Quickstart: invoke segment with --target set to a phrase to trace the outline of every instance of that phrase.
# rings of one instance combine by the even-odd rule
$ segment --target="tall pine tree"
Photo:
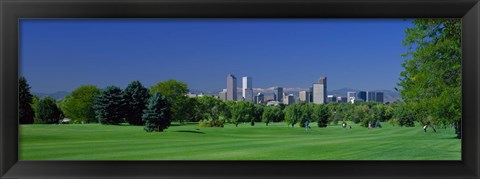
[[[123,92],[123,96],[126,104],[124,109],[128,112],[125,113],[125,119],[129,124],[134,125],[142,125],[144,124],[142,120],[143,111],[146,107],[147,102],[149,98],[149,90],[142,85],[139,81],[132,81],[126,88]]]
[[[19,102],[18,106],[19,114],[19,120],[20,124],[32,124],[34,121],[34,112],[32,106],[32,95],[30,92],[30,87],[25,78],[23,76],[19,78]]]
[[[113,124],[115,125],[123,122],[125,114],[124,107],[124,100],[122,96],[122,91],[119,87],[113,86],[109,86],[103,91],[102,91],[101,95],[95,98],[94,102],[94,106],[96,117],[101,124]]]
[[[150,132],[160,132],[169,127],[171,122],[172,113],[171,112],[170,105],[166,98],[159,93],[154,93],[150,98],[148,101],[147,107],[144,111],[142,118],[145,124],[145,131]]]

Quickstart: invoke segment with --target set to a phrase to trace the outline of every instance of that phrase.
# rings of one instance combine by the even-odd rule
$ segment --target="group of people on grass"
[[[309,130],[310,126],[309,128],[309,123],[308,119],[305,123],[305,129],[308,130]],[[427,132],[427,130],[429,126],[428,124],[425,124],[423,128],[424,132]],[[343,122],[342,124],[342,128],[346,128],[347,126],[346,122]],[[370,122],[368,124],[368,129],[372,128],[372,126]],[[432,128],[435,133],[436,131],[436,130],[434,126],[430,127]],[[349,128],[352,129],[352,127],[353,126],[349,125]]]

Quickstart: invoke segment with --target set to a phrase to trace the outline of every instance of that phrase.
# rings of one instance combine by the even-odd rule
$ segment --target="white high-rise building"
[[[247,76],[243,76],[245,77],[242,77],[242,96],[245,101],[249,101],[253,102],[253,93],[252,82],[252,78]]]
[[[323,104],[327,103],[327,78],[325,77],[320,77],[319,82],[313,84],[313,103],[318,104]]]

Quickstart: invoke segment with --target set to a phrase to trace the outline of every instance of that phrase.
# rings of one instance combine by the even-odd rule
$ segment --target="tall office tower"
[[[255,97],[254,99],[254,103],[258,104],[263,103],[264,103],[264,95],[262,93],[258,93]]]
[[[348,91],[350,92],[347,92],[347,102],[350,102],[356,99],[357,97],[357,93],[352,91]]]
[[[290,95],[285,95],[283,103],[286,105],[293,104],[295,102],[293,94],[288,94]]]
[[[367,100],[365,101],[370,102],[376,101],[376,96],[375,92],[367,91],[366,96],[367,94],[366,99]]]
[[[366,92],[364,91],[359,91],[357,94],[357,98],[359,98],[359,100],[363,100],[363,102],[367,101],[366,94]]]
[[[313,87],[310,87],[309,90],[309,102],[313,102]]]
[[[305,101],[310,102],[310,92],[308,91],[300,91],[299,94],[299,101]]]
[[[247,101],[253,101],[253,94],[249,96],[251,96],[251,98],[247,98],[247,89],[251,89],[253,88],[252,85],[252,78],[247,76],[243,76],[245,77],[242,77],[242,97]]]
[[[224,101],[228,100],[227,99],[227,89],[223,89],[223,91],[221,92],[219,92],[219,98]]]
[[[375,97],[375,101],[377,102],[379,102],[383,103],[384,101],[384,93],[382,92],[376,92],[375,95],[376,93]]]
[[[253,93],[253,89],[251,88],[245,88],[247,89],[243,89],[245,97],[243,97],[245,101],[253,102],[253,96],[254,98]]]
[[[236,77],[231,74],[230,73],[227,77],[227,100],[232,100],[236,101],[237,99],[237,84]]]
[[[318,104],[325,104],[327,99],[327,78],[325,77],[320,77],[318,83],[313,84],[313,103]]]
[[[274,90],[274,97],[276,101],[282,102],[283,100],[283,88],[281,87],[275,87]]]
[[[328,95],[327,98],[327,103],[332,102],[337,102],[337,97],[334,95]]]

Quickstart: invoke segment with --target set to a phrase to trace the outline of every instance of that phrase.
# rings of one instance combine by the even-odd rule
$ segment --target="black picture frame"
[[[480,96],[479,82],[480,56],[480,0],[297,0],[142,0],[138,1],[130,0],[0,0],[1,35],[0,68],[0,178],[473,178],[480,178],[480,138],[479,108]],[[462,65],[463,69],[462,100],[462,161],[456,161],[18,161],[18,88],[18,23],[20,18],[175,18],[181,18],[446,18],[451,17],[462,18]]]

